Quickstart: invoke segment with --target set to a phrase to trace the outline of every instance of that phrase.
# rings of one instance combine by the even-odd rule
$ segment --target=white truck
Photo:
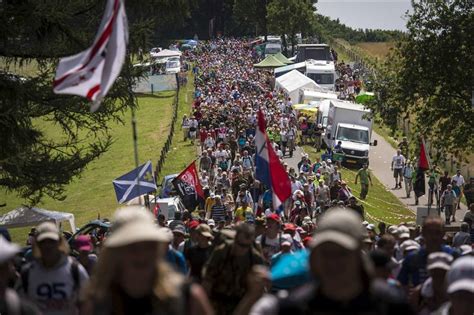
[[[369,118],[370,110],[361,105],[345,101],[333,100],[325,100],[320,104],[319,111],[318,123],[322,123],[325,128],[325,132],[323,136],[323,140],[328,147],[333,148],[341,141],[341,147],[339,151],[334,150],[336,156],[340,158],[341,162],[354,165],[361,165],[368,162],[370,146],[377,146],[377,140],[372,140],[372,129],[373,121]]]
[[[305,75],[313,80],[320,86],[325,89],[332,91],[336,90],[335,89],[336,73],[334,62],[330,61],[310,60],[306,60],[306,66]]]

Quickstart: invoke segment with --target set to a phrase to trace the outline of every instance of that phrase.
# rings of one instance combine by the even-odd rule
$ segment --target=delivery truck
[[[377,146],[377,140],[372,140],[372,130],[373,122],[370,116],[370,110],[361,105],[346,101],[332,100],[326,100],[320,103],[319,111],[318,122],[323,124],[325,131],[323,137],[324,143],[329,147],[334,149],[340,141],[340,148],[334,152],[336,159],[346,164],[358,166],[368,163],[370,146]]]

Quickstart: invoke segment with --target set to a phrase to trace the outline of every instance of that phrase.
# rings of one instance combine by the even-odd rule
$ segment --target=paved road
[[[419,205],[415,206],[414,193],[411,193],[411,198],[406,198],[405,188],[393,190],[394,184],[393,172],[390,169],[392,157],[396,154],[396,151],[384,138],[373,132],[373,137],[378,140],[378,145],[371,148],[369,157],[370,161],[370,168],[372,172],[386,188],[389,191],[393,194],[414,213],[417,214],[417,223],[420,224],[428,211],[426,195],[419,198]],[[300,160],[303,152],[302,148],[297,147],[292,158],[287,157],[283,160],[291,167],[297,168],[297,164]],[[458,223],[453,225],[458,225],[462,220],[467,209],[465,205],[461,205],[461,210],[456,210],[456,219]],[[431,211],[436,211],[436,209],[432,209]]]
[[[406,193],[404,187],[401,189],[394,190],[395,182],[393,177],[393,173],[390,169],[392,157],[396,154],[396,150],[383,138],[373,131],[373,137],[378,140],[378,145],[371,148],[369,157],[370,161],[370,168],[372,172],[388,190],[396,196],[404,204],[418,216],[417,223],[419,223],[422,217],[426,216],[428,209],[427,204],[428,202],[427,195],[420,197],[418,206],[416,206],[413,191],[410,198],[406,198]],[[456,219],[458,222],[463,219],[466,209],[466,205],[461,205],[462,210],[456,210]],[[426,192],[428,192],[428,188],[426,188]]]

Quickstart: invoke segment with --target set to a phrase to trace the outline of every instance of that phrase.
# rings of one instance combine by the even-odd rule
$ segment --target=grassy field
[[[37,206],[52,210],[64,211],[74,213],[76,220],[76,225],[80,226],[90,220],[96,218],[100,214],[101,218],[109,217],[118,206],[112,184],[112,180],[135,168],[132,139],[131,116],[130,112],[125,112],[124,117],[125,124],[113,124],[111,133],[115,141],[109,150],[97,160],[91,163],[83,173],[80,178],[76,178],[67,188],[66,192],[67,198],[63,201],[58,201],[46,198]],[[138,138],[139,158],[141,164],[149,160],[155,164],[170,128],[172,113],[172,105],[175,91],[165,91],[157,95],[139,96],[139,108],[136,113]],[[14,194],[0,191],[0,201],[8,205],[0,210],[0,215],[21,205],[23,201]],[[15,240],[24,240],[28,229],[12,229],[11,232]],[[53,126],[44,122],[37,122],[48,135],[58,130]],[[70,226],[65,226],[66,231]]]
[[[191,144],[190,141],[183,141],[183,133],[181,127],[182,118],[184,114],[190,116],[190,111],[194,93],[193,84],[193,76],[191,72],[188,73],[188,84],[180,89],[179,93],[178,116],[175,128],[175,132],[170,149],[168,153],[160,174],[159,179],[167,175],[177,173],[183,170],[196,158],[197,154],[196,146]]]
[[[366,200],[357,200],[363,205],[365,210],[366,220],[372,223],[376,224],[382,221],[389,224],[398,224],[402,222],[414,222],[416,218],[414,213],[404,206],[398,199],[398,198],[385,188],[383,184],[379,182],[377,178],[372,174],[372,178],[373,186],[369,186],[369,193]],[[343,180],[347,182],[353,193],[357,197],[359,197],[360,191],[360,184],[354,185],[356,170],[344,168],[341,171]],[[318,154],[314,152],[314,149],[309,146],[304,146],[304,150],[309,154],[311,160],[315,160]]]
[[[354,46],[356,46],[362,49],[366,52],[371,56],[379,59],[380,60],[385,60],[388,55],[391,49],[395,46],[395,42],[362,42],[364,43],[359,43]]]

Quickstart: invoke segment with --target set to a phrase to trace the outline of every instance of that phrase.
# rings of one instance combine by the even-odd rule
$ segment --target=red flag
[[[423,137],[420,141],[420,154],[418,162],[418,169],[424,171],[429,170],[430,166],[428,155],[426,149],[425,143]]]
[[[181,197],[184,204],[188,209],[193,209],[197,206],[198,202],[198,197],[204,200],[204,194],[202,186],[199,179],[198,174],[196,167],[195,161],[194,161],[183,171],[173,180],[173,184]]]

